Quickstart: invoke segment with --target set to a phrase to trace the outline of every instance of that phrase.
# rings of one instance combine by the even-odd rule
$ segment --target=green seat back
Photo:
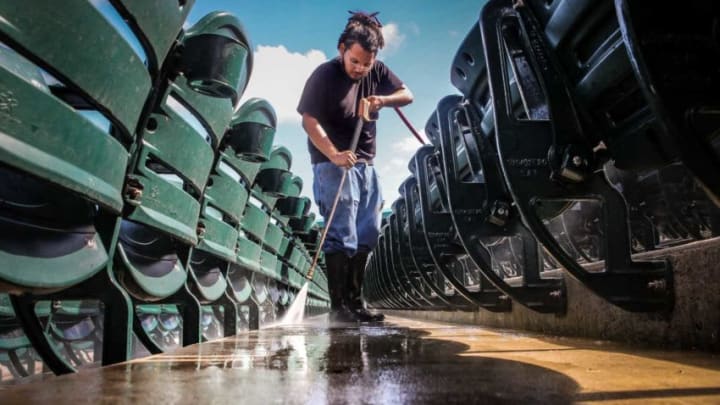
[[[203,135],[182,117],[184,110],[175,102],[168,103],[169,95],[161,105],[161,111],[151,115],[133,177],[140,185],[143,191],[141,195],[128,201],[136,208],[128,215],[128,219],[156,228],[189,244],[197,244],[196,227],[200,209],[200,204],[196,196],[202,192],[214,160],[214,151]],[[194,190],[194,195],[185,191],[184,186]],[[164,174],[176,175],[169,179]]]
[[[158,70],[178,36],[195,0],[187,0],[180,2],[176,2],[164,0],[114,0],[113,4],[117,7],[120,14],[127,20],[129,24],[150,50],[148,54],[149,64],[154,70]]]
[[[287,257],[287,255],[289,251],[290,243],[290,238],[292,237],[288,236],[283,230],[283,233],[281,241],[277,252],[278,256],[283,258]]]
[[[294,189],[293,178],[290,168],[292,163],[292,156],[289,150],[283,146],[276,146],[271,153],[270,158],[260,166],[260,169],[256,179],[256,184],[266,193],[276,197],[284,197],[290,195],[291,189]]]
[[[263,240],[263,244],[264,248],[276,254],[279,252],[280,245],[282,241],[283,236],[283,232],[281,228],[277,225],[269,221]]]
[[[287,197],[279,199],[276,204],[276,207],[282,215],[288,217],[288,222],[290,218],[300,218],[306,211],[306,204],[311,200],[299,196],[302,190],[303,183],[302,180],[299,176],[294,176],[287,190]]]
[[[223,160],[241,175],[245,188],[251,188],[255,180],[260,167],[260,162],[266,160],[274,137],[276,120],[274,111],[267,101],[259,99],[251,99],[242,106],[234,116],[221,146]],[[264,145],[257,147],[258,142]],[[257,135],[257,128],[261,134]],[[269,141],[268,145],[263,144]]]
[[[151,89],[151,81],[148,69],[124,38],[90,1],[73,1],[51,8],[44,0],[30,0],[21,3],[10,1],[0,2],[0,32],[12,46],[64,82],[73,86],[100,110],[108,112],[123,134],[129,137],[134,133],[144,105]]]
[[[203,206],[199,226],[205,228],[205,232],[198,245],[197,249],[212,253],[231,262],[235,261],[238,235],[238,225],[241,219],[248,199],[249,193],[240,175],[232,165],[228,163],[226,153],[221,152],[206,188],[202,202]]]
[[[229,164],[241,175],[243,184],[249,189],[254,182],[260,166],[260,162],[253,162],[237,157],[226,150],[223,157],[224,161]]]
[[[288,148],[284,146],[275,146],[272,151],[268,160],[261,165],[260,170],[271,169],[275,169],[290,170],[292,163],[292,155]],[[293,180],[291,177],[291,182]]]
[[[221,155],[215,170],[208,183],[205,190],[205,197],[212,201],[212,206],[218,209],[232,221],[236,224],[240,222],[246,204],[249,197],[249,191],[246,187],[239,173],[230,165],[226,163],[224,155]]]
[[[315,213],[310,213],[299,218],[294,218],[290,219],[289,224],[293,231],[297,234],[303,235],[308,233],[312,226],[315,221]]]
[[[261,260],[260,258],[261,266],[261,272],[265,275],[273,279],[277,280],[281,280],[281,274],[277,270],[277,257],[274,253],[264,250],[263,250],[261,254]]]
[[[290,256],[288,261],[295,269],[299,270],[302,264],[305,259],[305,255],[303,251],[299,245],[299,241],[292,243],[291,248]]]
[[[118,213],[123,205],[121,193],[128,154],[121,144],[68,105],[51,94],[37,68],[19,55],[0,46],[0,95],[5,98],[0,115],[4,117],[0,122],[0,162],[48,181],[56,185],[74,192]]]
[[[287,224],[292,219],[296,219],[302,217],[306,210],[306,205],[307,199],[300,197],[285,197],[287,198],[282,198],[277,201],[276,206],[279,212],[287,218]]]
[[[257,98],[251,98],[244,103],[233,116],[231,127],[229,131],[228,137],[233,139],[226,139],[226,142],[230,142],[237,155],[248,161],[257,162],[264,162],[269,159],[274,139],[277,120],[273,107],[265,100]]]
[[[213,148],[217,148],[229,125],[232,116],[233,102],[229,99],[212,97],[195,91],[188,86],[186,77],[178,76],[175,81],[171,84],[171,90],[170,95],[181,103],[183,107],[187,109],[197,121],[196,126],[202,127],[209,137],[209,141]]]
[[[303,181],[301,177],[296,175],[292,178],[291,184],[289,184],[288,191],[288,196],[294,197],[298,197],[302,191],[303,185]]]
[[[234,227],[223,220],[222,213],[216,210],[211,206],[206,204],[198,224],[201,234],[196,249],[205,252],[211,253],[228,261],[235,261],[236,257],[236,250],[238,235],[238,229]]]
[[[241,234],[238,240],[237,263],[243,268],[252,271],[260,271],[260,256],[262,251],[262,247],[260,244]]]
[[[262,240],[265,236],[270,217],[263,209],[251,203],[248,203],[245,210],[245,214],[241,223],[241,228],[258,240]]]
[[[183,69],[189,85],[198,92],[215,97],[232,99],[234,105],[239,101],[248,83],[253,64],[252,48],[242,25],[236,17],[226,12],[212,12],[204,17],[188,30],[183,40],[185,47],[183,54]]]

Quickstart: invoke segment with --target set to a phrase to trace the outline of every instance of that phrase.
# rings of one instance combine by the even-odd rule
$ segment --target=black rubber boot
[[[340,253],[325,254],[325,261],[327,269],[328,286],[331,304],[331,310],[329,316],[330,322],[337,323],[356,323],[361,321],[357,315],[350,310],[345,299],[346,293],[346,281],[349,270],[350,258],[342,252]]]
[[[358,252],[350,260],[350,266],[346,286],[347,290],[346,301],[349,308],[362,322],[380,322],[384,320],[384,314],[373,314],[366,309],[362,297],[362,288],[367,260],[369,253],[365,252]]]

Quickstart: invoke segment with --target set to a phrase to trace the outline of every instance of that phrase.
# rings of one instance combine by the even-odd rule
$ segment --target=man
[[[308,142],[314,176],[313,191],[320,213],[330,225],[323,248],[327,268],[331,302],[331,320],[338,322],[359,322],[382,321],[383,315],[373,315],[365,309],[361,295],[362,282],[369,252],[376,246],[379,234],[382,198],[378,180],[373,164],[376,147],[376,127],[374,121],[364,122],[356,151],[349,150],[358,117],[358,107],[363,99],[369,106],[369,112],[374,115],[384,107],[403,106],[412,102],[412,94],[398,77],[383,63],[376,60],[377,53],[384,45],[380,23],[375,14],[353,12],[338,41],[339,56],[319,66],[307,80],[297,110],[302,116],[302,124],[309,137]],[[332,222],[328,218],[337,192],[340,197]],[[348,173],[341,190],[338,190],[345,169]]]

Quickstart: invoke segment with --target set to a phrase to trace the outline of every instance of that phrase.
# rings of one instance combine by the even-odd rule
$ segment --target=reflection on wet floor
[[[476,327],[420,322],[391,317],[383,325],[328,328],[325,317],[316,317],[300,326],[267,329],[180,349],[173,353],[139,359],[129,363],[98,369],[84,370],[78,373],[0,390],[0,403],[86,402],[91,403],[377,403],[516,403],[539,402],[546,403],[636,401],[720,402],[720,357],[705,353],[638,350],[610,343],[509,333]]]

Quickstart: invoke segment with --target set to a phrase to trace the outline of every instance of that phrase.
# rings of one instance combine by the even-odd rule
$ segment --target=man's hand
[[[381,108],[385,106],[385,104],[382,97],[380,96],[374,95],[370,95],[372,96],[368,96],[365,100],[367,100],[369,104],[369,112],[372,113],[378,112]]]
[[[350,168],[357,163],[357,156],[353,152],[349,150],[344,150],[346,151],[341,151],[336,153],[330,157],[331,162],[337,166],[343,168]]]

